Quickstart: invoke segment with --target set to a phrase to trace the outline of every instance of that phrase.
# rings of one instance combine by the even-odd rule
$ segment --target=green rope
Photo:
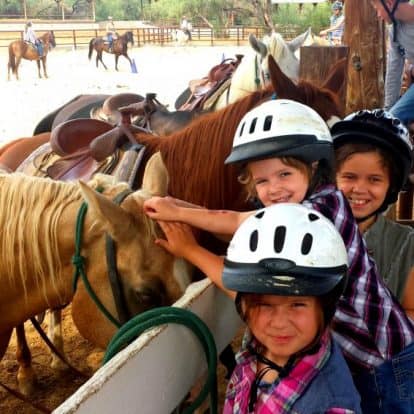
[[[203,347],[206,356],[208,368],[208,375],[207,380],[197,398],[193,401],[189,407],[184,410],[183,414],[189,414],[194,412],[203,402],[210,392],[210,408],[212,414],[217,414],[218,400],[216,367],[217,363],[217,351],[214,339],[206,324],[193,312],[181,308],[173,307],[160,307],[137,315],[121,327],[112,339],[107,348],[103,361],[104,364],[110,360],[114,355],[130,343],[145,331],[153,327],[169,323],[173,323],[183,325],[187,327],[196,335]]]
[[[72,262],[75,268],[73,278],[72,286],[73,292],[76,292],[79,277],[81,277],[88,293],[102,313],[118,328],[121,326],[120,322],[114,318],[101,302],[93,290],[86,275],[85,268],[85,258],[81,255],[82,237],[82,231],[85,217],[87,212],[88,206],[86,202],[83,202],[79,210],[76,222],[75,233],[75,252],[72,258]],[[101,189],[97,189],[97,191],[102,191]]]

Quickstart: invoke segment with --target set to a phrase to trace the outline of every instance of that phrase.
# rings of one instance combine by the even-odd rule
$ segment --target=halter
[[[77,285],[80,275],[87,291],[92,299],[107,319],[114,324],[118,328],[129,319],[129,313],[125,303],[125,299],[122,291],[122,287],[116,265],[116,250],[114,240],[106,233],[106,256],[108,271],[112,292],[118,315],[119,321],[110,313],[97,296],[88,280],[85,269],[85,258],[80,254],[82,243],[82,231],[86,214],[88,207],[87,203],[83,202],[79,210],[76,223],[75,238],[75,253],[72,259],[75,270],[73,277],[73,291],[76,292]],[[125,190],[116,196],[113,200],[116,204],[120,205],[127,196],[133,192],[130,190]],[[97,191],[102,192],[103,188],[98,188]]]

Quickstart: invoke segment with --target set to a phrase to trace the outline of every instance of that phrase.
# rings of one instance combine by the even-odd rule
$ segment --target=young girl
[[[372,111],[366,110],[351,114],[332,128],[336,159],[336,179],[338,188],[342,190],[348,200],[361,232],[367,244],[368,251],[373,257],[386,284],[402,304],[407,313],[414,319],[414,229],[408,226],[404,226],[386,218],[382,213],[395,201],[408,177],[412,162],[412,146],[407,129],[391,114],[380,109]]]
[[[285,100],[273,100],[262,104],[247,113],[240,123],[236,132],[231,153],[225,162],[236,162],[246,164],[244,178],[254,188],[258,198],[266,206],[277,203],[294,202],[316,210],[332,221],[342,236],[348,254],[349,282],[339,302],[333,321],[334,336],[339,343],[350,368],[361,396],[363,412],[376,414],[393,412],[412,413],[414,409],[414,393],[407,391],[414,389],[414,376],[400,373],[414,371],[414,328],[404,311],[378,275],[375,264],[369,256],[350,207],[342,192],[336,189],[330,176],[333,153],[332,139],[326,124],[314,110],[296,102]],[[146,209],[149,216],[161,220],[181,221],[203,229],[222,234],[233,234],[239,225],[251,212],[209,211],[205,209],[185,208],[171,199],[155,198],[146,202]],[[177,227],[170,223],[163,223],[167,240],[157,241],[172,253],[185,258],[218,283],[221,276],[223,260],[190,241],[188,231],[182,226]]]
[[[352,381],[351,375],[337,344],[333,340],[328,326],[335,311],[336,304],[346,284],[347,254],[342,238],[331,223],[319,213],[299,205],[287,203],[268,207],[247,219],[236,232],[229,247],[223,270],[222,281],[230,296],[236,300],[236,308],[247,325],[242,347],[237,357],[237,365],[228,384],[223,412],[227,414],[234,413],[324,413],[329,414],[361,413],[359,396]],[[273,249],[275,243],[279,248]]]

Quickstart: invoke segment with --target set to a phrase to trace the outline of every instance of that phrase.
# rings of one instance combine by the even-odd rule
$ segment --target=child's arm
[[[402,305],[408,316],[414,321],[414,270],[414,266],[411,270],[409,275],[407,281],[402,301]]]
[[[209,232],[221,234],[233,234],[243,221],[249,216],[255,212],[239,212],[228,210],[210,210],[197,206],[197,208],[188,208],[177,202],[177,200],[166,197],[153,197],[144,203],[144,212],[153,219],[167,221],[175,221],[182,222]]]
[[[223,258],[212,253],[199,245],[196,241],[190,227],[185,224],[173,222],[166,222],[160,221],[159,223],[167,239],[158,239],[154,242],[176,256],[184,258],[202,271],[214,284],[225,292],[231,298],[235,299],[235,292],[228,290],[224,287],[222,282],[223,262]]]

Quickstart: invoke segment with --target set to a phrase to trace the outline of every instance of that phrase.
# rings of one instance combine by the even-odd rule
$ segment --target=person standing
[[[109,44],[109,52],[112,52],[113,48],[113,43],[117,36],[116,32],[115,27],[112,16],[108,16],[108,21],[106,27],[106,34]]]
[[[389,111],[403,122],[407,127],[414,119],[414,88],[413,84],[408,88],[404,94],[400,97],[402,82],[402,77],[406,59],[412,63],[414,62],[414,17],[412,5],[408,4],[408,0],[371,0],[372,6],[376,9],[378,18],[391,25],[389,34],[390,38],[390,44],[387,56],[387,62],[385,82],[385,95],[384,108]],[[410,76],[414,72],[411,66],[410,71]]]
[[[37,36],[32,26],[32,22],[28,21],[25,26],[23,40],[26,42],[30,43],[35,47],[40,59],[43,55],[43,46],[41,41]]]

